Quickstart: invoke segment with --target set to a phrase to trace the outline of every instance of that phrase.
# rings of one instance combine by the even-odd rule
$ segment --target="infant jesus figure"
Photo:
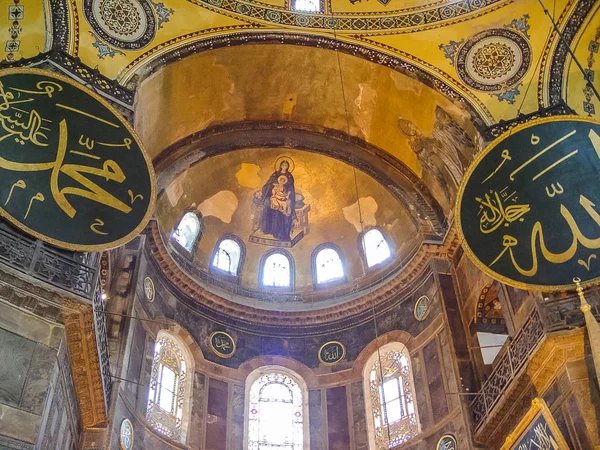
[[[285,186],[288,180],[286,176],[282,175],[277,178],[277,184],[273,185],[272,193],[270,201],[270,205],[271,209],[279,211],[285,215],[289,217],[292,213],[291,208],[290,195],[290,191],[286,190]]]

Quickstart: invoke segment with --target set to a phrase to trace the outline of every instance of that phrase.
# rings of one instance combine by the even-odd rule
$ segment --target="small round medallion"
[[[133,423],[128,419],[124,419],[121,424],[120,429],[120,445],[122,450],[129,450],[133,449],[134,436]]]
[[[209,342],[212,350],[216,354],[222,358],[230,358],[235,354],[236,348],[235,342],[231,335],[224,332],[218,331],[211,334],[209,338]]]
[[[489,29],[474,35],[463,44],[458,51],[456,63],[457,72],[461,80],[469,86],[477,90],[487,92],[498,92],[514,86],[520,82],[530,67],[532,51],[527,39],[517,32],[509,29]]]
[[[155,295],[155,287],[153,282],[151,278],[149,277],[145,277],[143,284],[144,291],[144,295],[147,301],[152,302],[154,301]]]
[[[419,321],[423,321],[428,315],[430,311],[431,307],[431,302],[428,296],[424,295],[420,296],[415,303],[414,310],[414,317]]]
[[[443,436],[442,436],[440,440],[438,442],[436,449],[439,450],[456,450],[457,448],[457,444],[456,440],[453,435],[447,434]]]
[[[345,346],[341,342],[335,341],[331,341],[324,344],[320,349],[318,355],[319,361],[323,364],[328,366],[332,366],[337,364],[345,358],[346,352]]]

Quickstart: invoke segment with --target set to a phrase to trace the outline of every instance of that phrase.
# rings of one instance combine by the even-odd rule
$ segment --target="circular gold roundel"
[[[414,311],[414,315],[417,320],[422,321],[427,317],[430,311],[431,307],[431,302],[428,296],[423,295],[415,302]]]
[[[134,435],[133,424],[129,419],[124,419],[121,424],[120,429],[120,445],[122,450],[133,450]]]
[[[449,434],[445,434],[447,435],[442,436],[438,442],[436,449],[439,450],[457,450],[457,444],[456,440],[454,436]]]
[[[149,277],[145,277],[143,282],[144,294],[145,297],[147,301],[152,302],[154,301],[155,295],[155,287],[153,282],[151,278]]]
[[[232,336],[227,333],[220,331],[218,331],[211,334],[209,338],[209,342],[212,350],[216,354],[222,358],[231,358],[235,354],[236,348],[235,342]]]
[[[337,341],[331,341],[324,344],[319,350],[318,357],[320,362],[325,365],[330,366],[336,365],[342,360],[343,360],[346,354],[346,348],[341,342]]]
[[[66,77],[38,69],[9,69],[0,71],[0,167],[0,215],[25,232],[58,247],[76,251],[102,251],[125,244],[139,234],[148,222],[155,206],[155,176],[152,164],[135,133],[126,120],[110,105],[97,94]]]

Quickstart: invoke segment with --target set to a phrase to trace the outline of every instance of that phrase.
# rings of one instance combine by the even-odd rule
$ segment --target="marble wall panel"
[[[327,418],[329,450],[348,450],[350,447],[350,438],[348,418],[348,410],[346,392],[346,385],[338,387],[327,389],[326,393],[327,403]]]
[[[363,383],[361,382],[355,382],[350,386],[351,394],[352,415],[353,421],[353,427],[352,431],[353,433],[355,450],[368,450],[368,440],[367,421],[365,407],[365,397]]]
[[[433,418],[435,423],[439,422],[448,412],[448,406],[444,388],[442,372],[440,362],[440,357],[438,351],[437,341],[436,338],[423,347],[423,356],[425,363],[426,370],[429,388],[430,398],[433,414]]]
[[[310,390],[308,395],[309,401],[310,438],[310,446],[311,450],[326,450],[326,424],[323,412],[323,396],[321,390]]]
[[[227,383],[212,378],[209,380],[207,416],[206,437],[205,446],[206,450],[227,450],[227,424],[228,402],[228,395],[229,387]]]
[[[244,402],[245,390],[243,385],[235,385],[232,387],[231,404],[231,411],[232,411],[230,423],[231,430],[230,433],[230,441],[229,450],[242,450],[243,446],[244,426],[244,415],[245,407]]]
[[[195,449],[204,449],[204,444],[203,433],[206,415],[206,377],[203,373],[196,372],[194,375],[194,382],[192,396],[192,408],[190,422],[188,429],[188,442],[189,446]]]
[[[32,341],[0,328],[0,361],[3,361],[0,365],[0,403],[11,406],[16,407],[20,406],[27,377],[32,358],[35,352],[36,344]]]

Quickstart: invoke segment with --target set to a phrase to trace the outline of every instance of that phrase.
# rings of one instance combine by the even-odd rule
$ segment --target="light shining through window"
[[[187,212],[182,218],[170,237],[189,252],[192,252],[197,238],[200,232],[201,226],[198,216],[192,212]]]
[[[231,239],[225,239],[221,241],[213,259],[213,267],[220,269],[232,275],[237,275],[241,252],[239,244]]]
[[[407,441],[418,433],[418,426],[416,418],[409,361],[403,351],[393,350],[381,353],[381,363],[379,356],[376,360],[370,371],[369,381],[372,410],[375,428],[376,450],[386,450],[401,444]]]
[[[157,431],[174,439],[179,439],[181,430],[182,421],[183,399],[186,376],[186,364],[181,350],[176,342],[166,337],[162,337],[156,343],[151,375],[146,418]]]
[[[344,278],[344,268],[340,257],[337,251],[332,248],[326,248],[319,251],[315,260],[317,279],[317,283],[323,283]]]
[[[279,373],[268,373],[257,379],[252,385],[249,392],[249,422],[248,427],[249,433],[248,450],[303,450],[303,425],[302,392],[298,384],[289,376]]]
[[[281,253],[274,253],[265,258],[262,276],[262,282],[264,286],[283,287],[290,287],[291,283],[291,273],[290,262],[287,256]]]
[[[320,12],[320,2],[317,0],[295,0],[293,4],[293,10],[297,11],[306,12]]]
[[[371,229],[363,235],[363,243],[365,255],[368,267],[372,267],[385,261],[390,258],[391,254],[389,245],[380,231],[376,229]]]

